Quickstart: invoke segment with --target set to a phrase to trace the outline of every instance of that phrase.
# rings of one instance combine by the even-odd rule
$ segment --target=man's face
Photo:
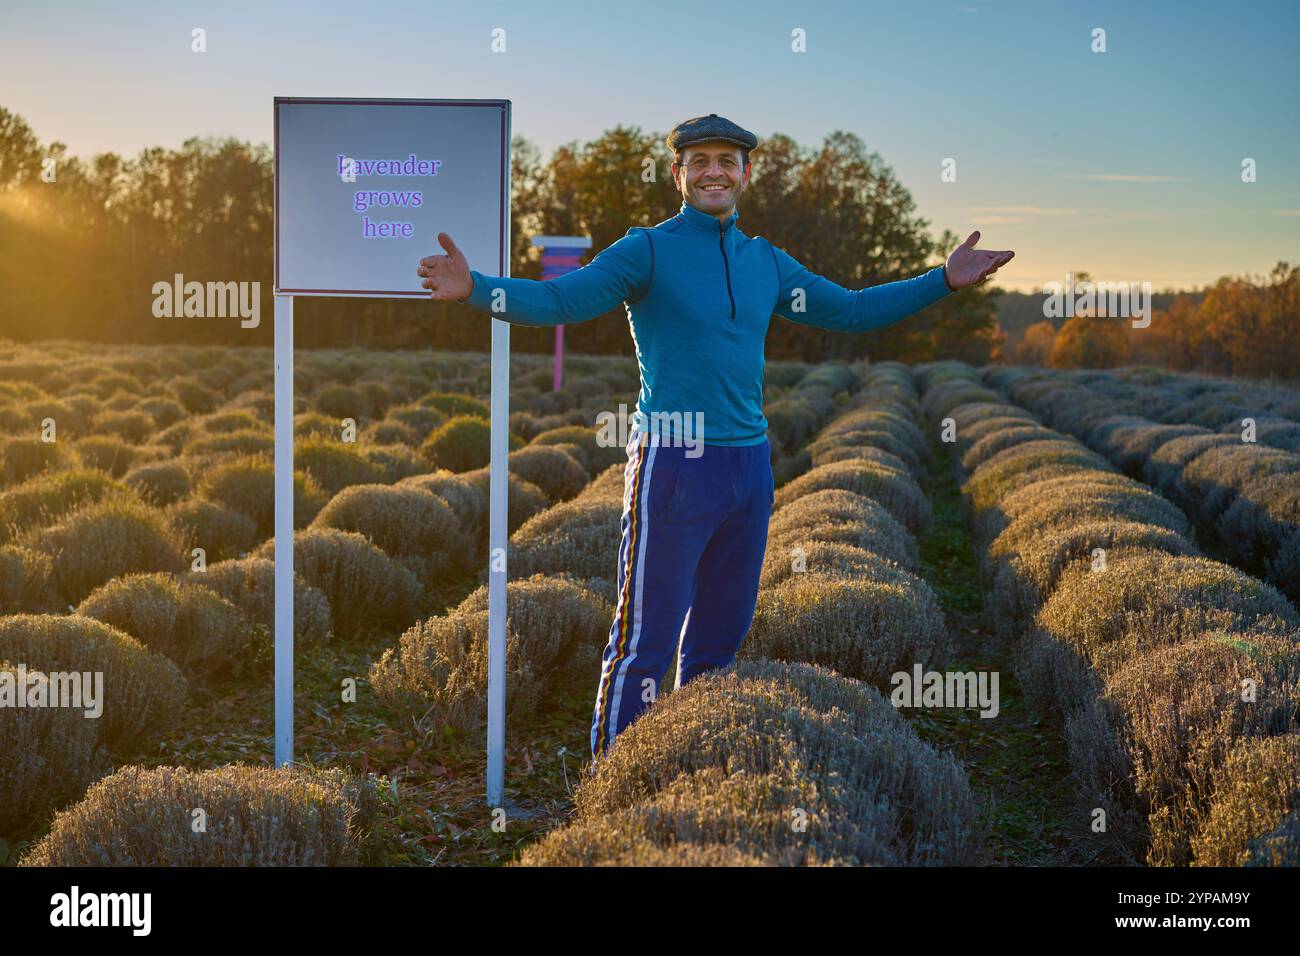
[[[696,208],[713,215],[730,213],[747,184],[749,176],[749,167],[742,164],[742,151],[740,147],[724,142],[707,142],[686,147],[683,151],[680,163],[674,164],[673,174],[685,201]]]

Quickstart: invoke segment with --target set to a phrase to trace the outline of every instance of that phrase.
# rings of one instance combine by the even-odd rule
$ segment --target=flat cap
[[[668,148],[675,152],[693,144],[709,141],[723,141],[733,143],[748,150],[756,149],[758,141],[756,136],[727,119],[716,114],[688,119],[678,124],[667,136],[666,141]]]

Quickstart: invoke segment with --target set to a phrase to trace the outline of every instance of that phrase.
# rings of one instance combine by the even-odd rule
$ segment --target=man
[[[805,325],[855,333],[876,329],[905,318],[957,289],[976,284],[1012,258],[1013,253],[975,250],[976,231],[939,266],[913,278],[852,292],[812,272],[764,238],[746,236],[738,229],[736,203],[749,182],[755,135],[712,113],[682,122],[666,139],[675,157],[670,172],[684,199],[679,214],[650,228],[635,227],[582,268],[550,281],[485,276],[471,269],[449,235],[438,234],[446,255],[425,257],[417,270],[432,299],[462,301],[512,323],[545,326],[583,322],[625,303],[640,369],[641,389],[628,442],[616,613],[604,654],[591,730],[593,759],[606,752],[618,733],[652,701],[677,649],[677,686],[732,661],[753,619],[774,491],[763,399],[764,342],[772,313]]]

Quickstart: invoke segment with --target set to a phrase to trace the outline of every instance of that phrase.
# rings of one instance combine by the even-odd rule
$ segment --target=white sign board
[[[501,100],[334,99],[277,97],[274,101],[275,153],[274,271],[275,279],[275,466],[275,762],[279,767],[293,762],[293,539],[293,298],[299,296],[426,298],[417,269],[421,257],[441,253],[437,233],[450,233],[471,264],[489,274],[509,276],[510,102]],[[489,563],[487,799],[490,806],[500,806],[504,792],[506,570],[503,559]],[[507,554],[507,501],[509,324],[491,319],[491,418],[489,499],[489,554]]]
[[[488,274],[506,275],[508,254],[509,101],[496,100],[424,100],[279,98],[275,98],[275,292],[292,296],[428,297],[415,270],[421,257],[441,253],[436,234],[442,230],[452,235],[472,266]]]

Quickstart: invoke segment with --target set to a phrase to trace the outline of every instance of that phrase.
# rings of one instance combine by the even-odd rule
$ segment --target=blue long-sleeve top
[[[585,266],[563,276],[546,281],[488,276],[472,270],[473,288],[466,302],[516,325],[551,326],[588,321],[625,302],[640,371],[641,387],[633,422],[642,432],[658,432],[662,443],[759,444],[766,437],[767,421],[762,411],[765,338],[772,313],[804,325],[846,332],[875,330],[901,320],[949,294],[941,265],[913,278],[851,291],[811,271],[763,237],[748,237],[737,228],[737,212],[725,222],[684,202],[678,214],[650,228],[634,227]]]

